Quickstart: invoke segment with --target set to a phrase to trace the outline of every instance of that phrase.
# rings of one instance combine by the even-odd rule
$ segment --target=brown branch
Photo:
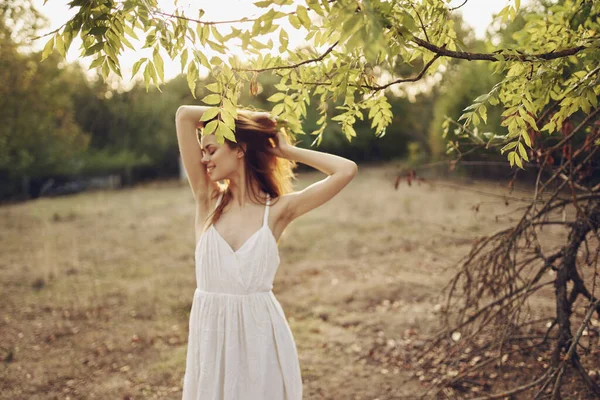
[[[410,39],[420,46],[442,56],[459,59],[474,60],[482,60],[494,62],[502,61],[496,55],[502,53],[506,50],[498,50],[493,53],[475,53],[449,50],[435,45],[427,41],[414,36]],[[586,46],[576,46],[576,47],[544,53],[530,54],[526,54],[522,53],[517,55],[511,54],[504,55],[504,60],[529,62],[537,59],[550,60],[567,57],[576,54],[581,51],[586,49]],[[398,33],[403,36],[401,32]]]
[[[567,166],[570,166],[576,158],[584,149],[583,145],[577,150],[567,162],[559,166],[558,170],[546,181],[542,187],[538,190],[538,185],[536,182],[536,193],[534,197],[534,201],[532,204],[532,208],[534,207],[537,200],[538,193],[542,193],[549,185],[555,179],[559,176]],[[557,196],[568,181],[563,181],[554,191],[550,198],[542,209],[538,214],[539,215],[546,212],[546,208],[551,204],[553,198]],[[581,162],[572,173],[577,173],[593,156],[600,148],[597,145]],[[585,126],[583,123],[577,126],[570,134],[573,135]],[[540,168],[540,176],[542,171]]]
[[[430,42],[430,40],[428,36],[422,19],[420,15],[412,3],[410,4],[418,18],[420,22],[420,25],[423,31],[425,37],[428,42]],[[466,4],[466,0],[465,0],[465,2]]]
[[[318,57],[313,59],[305,60],[296,64],[289,65],[283,66],[278,66],[260,69],[231,68],[233,70],[237,71],[250,72],[258,72],[258,73],[267,71],[285,69],[293,69],[305,64],[322,61],[328,54],[332,52],[335,47],[340,41],[336,41],[333,45],[328,48],[322,55]]]
[[[560,147],[573,137],[577,132],[589,122],[589,120],[596,116],[600,111],[600,107],[597,107],[597,108],[587,115],[584,119],[570,134],[566,136],[559,142],[552,146],[548,148],[547,149],[546,151],[550,152],[555,150]]]
[[[475,398],[472,400],[486,400],[504,398],[508,396],[509,397],[512,395],[522,392],[531,388],[535,386],[544,381],[547,377],[551,371],[550,369],[544,373],[541,377],[527,384],[504,392],[493,394],[487,396]]]
[[[450,10],[448,11],[453,11],[460,8],[466,4],[468,0],[465,0],[462,4],[456,7],[448,9]]]
[[[413,82],[421,79],[427,70],[440,56],[439,54],[436,54],[424,67],[418,75],[414,77],[410,78],[398,79],[387,84],[381,86],[377,86],[365,85],[361,87],[377,91],[384,89],[394,84],[406,82]]]
[[[552,373],[548,378],[548,382],[558,373],[560,377],[564,371],[567,362],[571,360],[574,354],[577,345],[582,335],[585,328],[588,324],[591,318],[596,307],[600,306],[600,298],[593,303],[591,303],[589,308],[584,319],[580,325],[578,330],[572,339],[570,346],[567,353],[563,359],[560,364]],[[536,399],[540,395],[547,383],[540,389],[540,390],[535,397]],[[596,391],[596,394],[600,394],[600,392]],[[597,389],[597,383],[596,386],[594,389]]]
[[[261,18],[249,18],[245,17],[241,19],[237,20],[208,21],[203,21],[181,15],[175,15],[164,12],[160,10],[154,10],[153,12],[169,17],[180,19],[201,24],[209,25],[228,24],[250,22],[255,22]],[[296,14],[295,10],[294,12],[285,13],[284,12],[285,16]]]
[[[576,89],[586,80],[591,76],[595,74],[600,71],[600,67],[597,67],[591,71],[576,84],[563,93],[563,95],[558,99],[554,101],[552,105],[545,110],[542,114],[536,121],[536,125],[540,125],[544,119],[550,112],[554,110],[559,103],[571,92]]]

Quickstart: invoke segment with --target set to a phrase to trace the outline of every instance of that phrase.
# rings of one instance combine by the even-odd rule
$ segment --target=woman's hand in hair
[[[283,128],[282,128],[276,133],[278,134],[270,139],[268,143],[273,142],[275,143],[274,147],[271,143],[271,147],[267,147],[267,153],[272,154],[278,157],[287,158],[287,150],[293,146],[288,142],[288,137]]]
[[[293,146],[289,144],[287,135],[283,127],[277,133],[277,135],[269,140],[276,144],[272,147],[267,148],[267,152],[274,155],[278,157],[286,158],[286,151]]]

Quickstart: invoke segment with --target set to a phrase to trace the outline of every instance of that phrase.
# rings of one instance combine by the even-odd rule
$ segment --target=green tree
[[[537,380],[494,397],[508,396],[534,388],[537,398],[550,386],[553,398],[560,398],[561,380],[568,365],[572,366],[591,393],[600,396],[600,386],[588,375],[577,347],[594,311],[600,315],[600,301],[583,279],[577,255],[582,243],[600,228],[600,186],[588,185],[589,167],[600,147],[599,131],[597,127],[600,61],[600,1],[580,0],[533,3],[528,10],[520,10],[520,0],[510,1],[495,17],[505,30],[522,12],[523,27],[499,46],[488,40],[485,49],[478,49],[460,41],[452,14],[461,6],[451,9],[443,0],[307,0],[299,3],[291,0],[255,1],[255,5],[263,11],[258,17],[231,21],[208,21],[201,10],[193,17],[178,10],[171,15],[159,9],[156,0],[73,0],[70,4],[78,10],[74,17],[56,30],[47,34],[42,60],[56,50],[63,56],[76,35],[83,37],[83,57],[93,57],[92,68],[98,68],[105,79],[111,72],[121,76],[119,58],[131,38],[144,37],[144,48],[152,48],[153,54],[135,62],[133,74],[142,73],[147,91],[151,83],[160,89],[164,81],[163,56],[179,57],[190,91],[195,96],[201,67],[209,71],[212,81],[200,101],[213,107],[206,112],[207,117],[219,116],[215,123],[207,125],[204,134],[216,133],[219,142],[225,137],[234,140],[233,129],[241,92],[246,86],[255,95],[259,75],[272,74],[277,80],[267,100],[274,106],[268,109],[295,133],[315,136],[314,143],[321,144],[327,125],[337,124],[348,141],[357,136],[355,126],[366,120],[376,137],[382,137],[394,119],[386,88],[420,80],[444,67],[451,70],[454,60],[485,61],[500,80],[469,102],[458,118],[463,131],[457,138],[449,137],[448,148],[452,151],[459,149],[464,138],[482,148],[498,149],[519,172],[526,162],[540,164],[534,198],[517,224],[477,243],[451,283],[444,329],[429,348],[436,370],[442,353],[446,365],[461,359],[466,348],[478,352],[482,362],[467,366],[458,376],[442,379],[448,386],[457,387],[459,380],[468,385],[469,373],[504,358],[502,345],[507,338],[517,337],[537,320],[522,318],[524,304],[544,283],[540,281],[551,268],[555,271],[556,315],[548,332],[557,327],[550,368]],[[551,221],[570,229],[568,242],[559,250],[542,250],[537,231],[551,213],[572,204],[577,209],[575,221]],[[501,130],[487,134],[474,129],[488,122],[488,108],[501,110]],[[574,301],[583,296],[589,303],[575,333],[571,328]],[[305,32],[307,45],[296,49],[289,47],[289,28]],[[303,133],[303,122],[309,115],[309,101],[317,112],[315,129]],[[227,54],[231,47],[238,45],[252,57],[248,62]],[[539,195],[557,181],[556,190],[541,202]],[[558,196],[565,186],[572,191],[569,200]],[[208,58],[202,49],[209,48],[221,55]],[[450,301],[459,282],[463,282],[461,294]],[[499,356],[486,351],[501,342]],[[560,164],[555,168],[555,152],[563,152]],[[414,65],[420,66],[412,75],[401,74]],[[548,169],[551,177],[541,182],[543,169]],[[441,128],[448,131],[451,121],[446,118]],[[276,55],[263,51],[276,48]]]
[[[580,109],[591,112],[599,90],[595,82],[599,43],[597,15],[600,7],[596,1],[572,0],[553,6],[553,15],[530,12],[523,34],[516,37],[514,47],[485,52],[461,51],[451,15],[452,11],[440,0],[426,0],[419,3],[406,0],[394,2],[342,0],[336,2],[307,0],[306,5],[296,4],[289,0],[258,1],[254,4],[265,12],[257,18],[237,21],[202,21],[203,11],[196,17],[187,16],[179,10],[171,14],[160,11],[155,0],[118,2],[73,0],[70,4],[78,9],[77,14],[63,26],[50,34],[44,52],[44,58],[55,48],[63,55],[76,34],[84,38],[84,56],[94,57],[93,67],[98,67],[106,78],[111,71],[121,76],[119,58],[125,47],[133,47],[127,38],[137,38],[136,29],[145,33],[145,48],[153,48],[153,56],[140,59],[135,65],[134,72],[142,71],[146,85],[160,86],[164,79],[163,52],[172,58],[179,56],[192,93],[198,80],[198,70],[204,66],[218,81],[208,89],[214,93],[201,99],[205,104],[215,106],[213,113],[222,113],[218,123],[209,127],[220,137],[232,137],[233,119],[243,82],[255,83],[257,74],[269,72],[279,76],[278,92],[269,99],[274,103],[272,113],[286,120],[292,131],[301,134],[309,93],[318,96],[320,104],[340,97],[345,103],[337,107],[340,113],[330,119],[340,124],[349,141],[355,136],[354,124],[363,117],[371,120],[374,132],[380,136],[391,121],[388,102],[383,92],[387,86],[420,79],[452,59],[483,60],[494,63],[496,72],[505,72],[505,78],[490,91],[481,95],[462,116],[465,128],[487,122],[487,106],[502,105],[505,109],[507,133],[496,139],[508,141],[503,148],[510,162],[522,167],[522,159],[528,160],[526,148],[531,148],[531,135],[527,130],[556,132],[567,117]],[[413,78],[382,81],[382,74],[419,58],[424,66]],[[293,28],[305,30],[311,47],[288,49],[288,35],[282,22],[289,22]],[[541,128],[535,120],[557,91],[566,93],[552,119]],[[242,48],[255,56],[244,64],[235,57],[224,57],[234,39],[240,40]],[[505,23],[514,19],[520,6],[518,1],[506,6],[497,16]],[[278,56],[263,55],[262,50],[274,47],[273,38],[261,41],[266,35],[278,31]],[[208,59],[196,46],[206,46],[224,55]],[[578,69],[568,76],[561,76],[561,70],[573,63],[578,63]],[[321,140],[327,120],[322,120],[320,128],[311,133]],[[574,18],[582,11],[589,17]]]
[[[39,63],[40,53],[25,55],[19,51],[20,45],[12,40],[21,36],[10,27],[14,18],[18,18],[18,12],[7,13],[10,8],[2,1],[0,8],[3,12],[0,18],[0,104],[0,118],[3,122],[0,127],[0,173],[4,182],[1,197],[21,186],[27,191],[27,183],[30,178],[65,173],[71,168],[76,167],[77,158],[87,147],[90,138],[79,127],[74,120],[73,104],[69,94],[69,71],[59,69],[58,65],[61,59],[58,55],[52,55],[44,65]],[[28,8],[22,10],[27,15]]]

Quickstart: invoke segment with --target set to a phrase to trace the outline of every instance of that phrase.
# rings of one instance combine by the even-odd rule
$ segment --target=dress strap
[[[268,216],[270,201],[270,196],[267,192],[267,197],[265,210],[264,215],[263,225],[266,225],[268,222]]]

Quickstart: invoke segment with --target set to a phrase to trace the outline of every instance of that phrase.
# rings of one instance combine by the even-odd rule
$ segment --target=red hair
[[[293,171],[297,165],[295,161],[276,156],[267,152],[267,149],[273,146],[279,129],[289,142],[290,135],[287,129],[281,127],[265,113],[247,115],[241,111],[235,121],[235,137],[237,142],[224,138],[225,144],[234,150],[238,148],[244,151],[245,175],[246,183],[251,189],[253,198],[258,199],[257,193],[254,192],[254,186],[250,184],[253,180],[257,182],[260,189],[269,194],[271,199],[276,201],[278,197],[293,190],[292,180],[297,178]],[[224,208],[232,198],[228,179],[225,184],[217,183],[220,190],[214,193],[213,199],[223,192],[223,197],[217,208],[209,215],[207,227],[216,222],[220,217]],[[242,146],[243,142],[246,146],[246,151]],[[260,199],[260,204],[266,204]]]

